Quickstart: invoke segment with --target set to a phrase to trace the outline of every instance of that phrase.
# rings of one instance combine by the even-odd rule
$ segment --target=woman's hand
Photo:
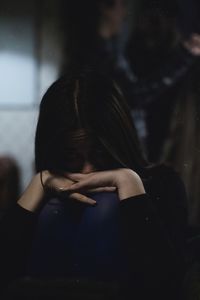
[[[81,193],[75,192],[69,192],[69,188],[74,184],[73,180],[66,177],[52,174],[48,171],[43,171],[41,174],[41,182],[43,186],[44,190],[48,191],[53,194],[58,196],[59,197],[66,197],[66,196],[71,199],[81,202],[92,205],[93,205],[97,204],[95,203],[97,202]]]
[[[35,211],[44,204],[44,198],[46,191],[52,191],[54,195],[62,196],[66,196],[71,199],[85,203],[91,205],[95,205],[96,201],[86,196],[82,193],[70,191],[70,187],[74,184],[75,180],[66,177],[52,174],[48,171],[43,171],[35,175],[32,179],[30,183],[25,191],[20,198],[18,202],[19,205],[28,210],[33,212]],[[98,192],[107,191],[113,191],[117,188],[113,187],[104,187],[96,189],[88,190],[86,192],[91,192],[100,191]]]
[[[120,169],[108,171],[93,172],[89,174],[66,174],[67,178],[77,183],[72,184],[68,189],[69,192],[73,192],[89,190],[94,189],[97,191],[102,189],[105,187],[109,188],[110,187],[116,187],[118,191],[118,196],[121,201],[130,197],[146,193],[141,179],[132,169]]]

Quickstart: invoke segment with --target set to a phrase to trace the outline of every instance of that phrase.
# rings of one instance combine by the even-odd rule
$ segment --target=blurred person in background
[[[184,181],[186,187],[188,202],[188,215],[189,229],[187,235],[187,246],[188,258],[190,266],[188,270],[184,285],[184,299],[199,299],[200,293],[200,187],[199,183],[200,179],[200,158],[199,154],[200,150],[200,91],[199,87],[200,69],[200,61],[198,61],[183,79],[181,83],[177,88],[175,95],[175,101],[174,109],[171,116],[169,132],[164,143],[162,155],[161,159],[176,169],[176,170]]]
[[[199,51],[198,47],[199,39],[198,35],[194,36],[195,30],[187,34],[181,24],[184,18],[184,26],[189,28],[192,21],[190,17],[186,18],[187,13],[183,14],[184,3],[180,3],[169,1],[158,1],[144,1],[143,6],[139,15],[134,31],[127,48],[127,53],[131,67],[134,71],[139,81],[135,85],[131,95],[135,95],[136,106],[142,111],[146,128],[146,135],[144,141],[146,148],[147,157],[152,162],[157,162],[161,159],[164,143],[169,131],[171,115],[174,109],[176,98],[175,94],[179,85],[198,60]],[[190,5],[190,0],[187,5]]]
[[[111,75],[117,74],[123,69],[125,73],[127,68],[129,68],[123,55],[123,51],[125,47],[128,36],[128,26],[127,22],[128,4],[129,0],[88,0],[84,1],[78,0],[69,0],[63,3],[63,11],[65,23],[63,25],[66,32],[66,53],[69,58],[63,71],[65,72],[70,65],[85,66],[92,67]]]
[[[176,88],[173,95],[174,105],[170,118],[169,131],[163,147],[161,160],[167,162],[177,170],[185,183],[188,196],[189,206],[189,221],[194,226],[200,226],[200,187],[199,183],[200,177],[200,162],[199,158],[200,144],[199,134],[200,130],[200,92],[199,88],[200,68],[200,59],[182,80],[182,81]],[[200,52],[200,35],[199,37],[199,54]]]

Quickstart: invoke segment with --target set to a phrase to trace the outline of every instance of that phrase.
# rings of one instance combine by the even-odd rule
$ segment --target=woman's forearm
[[[40,174],[36,174],[32,179],[30,183],[18,201],[18,204],[25,209],[29,211],[35,212],[41,205],[44,197],[44,190],[42,186],[40,178]]]

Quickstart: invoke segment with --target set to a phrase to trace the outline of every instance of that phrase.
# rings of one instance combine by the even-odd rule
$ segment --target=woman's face
[[[73,132],[68,135],[66,148],[64,146],[63,153],[66,167],[67,171],[72,172],[76,172],[89,173],[96,170],[101,170],[110,169],[113,164],[113,159],[105,148],[94,134],[88,134],[82,129]]]
[[[88,161],[89,160],[91,145],[90,139],[84,130],[78,130],[74,132],[69,134],[69,138],[67,140],[67,147],[64,149],[67,168],[69,171],[80,172],[89,172],[89,171],[94,169],[95,168],[91,165],[93,164]]]

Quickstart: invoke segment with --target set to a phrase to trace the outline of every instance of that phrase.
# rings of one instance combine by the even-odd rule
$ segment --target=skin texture
[[[65,177],[57,176],[53,175],[48,171],[42,171],[42,180],[44,187],[53,189],[58,192],[65,192],[69,193],[69,197],[77,201],[83,202],[89,205],[94,205],[97,203],[94,200],[85,196],[85,192],[92,192],[96,191],[100,192],[107,191],[113,191],[117,190],[120,201],[122,201],[128,198],[145,193],[144,187],[142,182],[139,176],[133,171],[129,169],[122,168],[117,170],[105,171],[93,172],[85,174],[81,173],[65,174]],[[33,212],[39,209],[42,205],[45,194],[45,190],[42,185],[40,175],[38,172],[32,179],[29,185],[25,191],[22,195],[18,202],[19,205],[28,210]]]

